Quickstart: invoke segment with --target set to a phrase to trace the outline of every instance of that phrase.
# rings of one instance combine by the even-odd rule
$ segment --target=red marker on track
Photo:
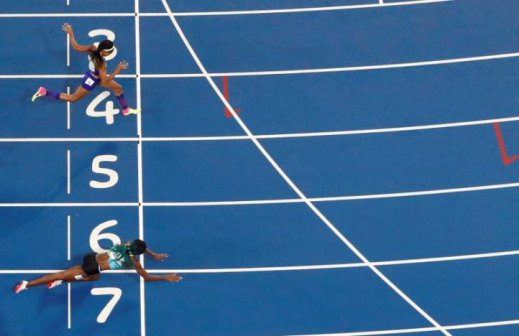
[[[228,80],[226,76],[223,76],[222,79],[223,84],[224,96],[228,103],[229,101],[230,103]],[[226,118],[231,118],[232,116],[232,114],[229,109],[225,106],[225,114]],[[234,109],[237,114],[241,111],[238,109]]]
[[[502,160],[505,165],[508,165],[512,163],[518,159],[519,157],[518,155],[513,155],[509,157],[506,152],[505,146],[499,125],[499,123],[493,123],[494,127],[499,146],[500,152],[501,152]]]

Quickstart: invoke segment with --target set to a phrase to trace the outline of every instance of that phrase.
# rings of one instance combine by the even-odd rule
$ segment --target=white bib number
[[[93,79],[89,78],[87,78],[86,82],[85,80],[86,85],[91,86],[95,84],[95,81]]]

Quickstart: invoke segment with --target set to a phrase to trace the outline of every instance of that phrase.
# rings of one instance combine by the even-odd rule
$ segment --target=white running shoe
[[[28,281],[24,280],[22,280],[14,289],[15,294],[17,294],[27,289]]]
[[[141,110],[139,109],[125,108],[127,109],[123,109],[122,113],[125,117],[126,116],[130,114],[135,114],[135,115],[139,114]]]
[[[63,283],[63,280],[54,280],[56,281],[48,282],[47,285],[48,289],[51,289],[60,285]]]

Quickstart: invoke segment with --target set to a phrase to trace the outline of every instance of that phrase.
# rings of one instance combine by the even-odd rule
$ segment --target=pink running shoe
[[[17,294],[22,291],[27,289],[27,287],[28,281],[22,280],[14,289],[15,294]]]
[[[47,91],[44,87],[39,87],[39,88],[36,93],[32,96],[32,102],[33,102],[38,98],[46,95]]]

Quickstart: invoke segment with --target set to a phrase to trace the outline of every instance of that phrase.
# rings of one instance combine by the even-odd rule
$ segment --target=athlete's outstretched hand
[[[169,257],[169,254],[165,253],[156,253],[151,256],[155,259],[153,260],[163,261],[165,261],[163,260]]]
[[[72,26],[70,24],[66,23],[64,23],[62,27],[62,30],[68,34],[69,35],[73,35],[73,33]]]
[[[149,248],[146,250],[146,254],[150,256],[155,260],[160,261],[165,261],[163,260],[169,257],[169,254],[167,253],[156,253],[150,249]]]
[[[166,281],[171,282],[178,282],[182,280],[182,277],[175,274],[169,274],[164,277]]]
[[[119,72],[120,71],[126,69],[127,69],[128,65],[128,62],[124,60],[120,62],[117,67]]]

